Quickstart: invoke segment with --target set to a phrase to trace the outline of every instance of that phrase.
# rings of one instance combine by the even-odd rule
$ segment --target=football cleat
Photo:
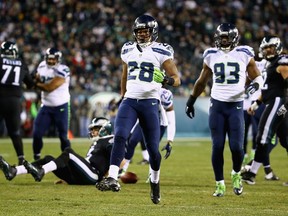
[[[226,188],[225,184],[219,183],[221,182],[216,182],[216,189],[214,193],[213,194],[214,197],[223,197],[226,190]]]
[[[33,165],[27,161],[23,161],[25,162],[23,164],[26,169],[27,169],[28,173],[30,173],[33,177],[36,180],[34,181],[40,182],[44,176],[45,174],[44,169],[42,168],[37,169],[39,168],[37,168]]]
[[[9,165],[9,163],[5,161],[3,157],[1,155],[0,157],[0,167],[2,170],[4,174],[6,179],[10,181],[16,176],[17,170],[14,166]]]
[[[256,183],[255,180],[256,174],[253,173],[249,171],[246,171],[241,173],[242,179],[243,181],[250,185],[254,185]]]
[[[232,183],[233,187],[233,190],[236,195],[241,195],[243,191],[243,187],[240,173],[234,173],[236,174],[231,174]]]
[[[160,186],[159,182],[157,183],[152,183],[150,179],[150,186],[151,190],[150,195],[151,199],[154,204],[158,204],[159,203],[161,198],[160,197]]]
[[[265,175],[265,180],[268,180],[277,181],[281,179],[272,172],[269,173]]]
[[[18,165],[23,165],[24,160],[25,161],[24,157],[19,157],[18,160]]]
[[[96,185],[95,185],[98,190],[103,191],[108,191],[110,190],[114,192],[117,192],[121,190],[121,187],[118,181],[111,177],[106,177],[108,178],[103,178],[102,181],[96,183]]]
[[[142,160],[136,164],[143,165],[148,165],[149,163],[149,161],[144,159]]]

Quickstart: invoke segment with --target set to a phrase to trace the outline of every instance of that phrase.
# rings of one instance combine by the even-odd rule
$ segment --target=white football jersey
[[[173,95],[171,91],[167,89],[163,88],[161,88],[160,91],[160,96],[161,104],[165,110],[166,110],[172,106],[173,104]]]
[[[211,97],[217,100],[225,102],[232,102],[243,101],[244,97],[245,84],[246,78],[246,69],[249,62],[254,56],[254,52],[252,47],[247,46],[238,46],[229,52],[225,52],[216,48],[210,48],[206,49],[203,55],[204,63],[212,70],[213,76],[213,85],[211,91]]]
[[[155,98],[160,100],[159,92],[162,85],[163,84],[153,81],[153,74],[156,67],[161,69],[161,65],[168,59],[174,59],[174,53],[173,49],[170,45],[162,43],[154,42],[150,45],[146,47],[141,48],[142,52],[138,50],[136,42],[128,42],[123,45],[121,52],[121,59],[127,64],[128,68],[127,81],[126,87],[127,91],[123,97],[140,99]]]
[[[261,89],[258,89],[256,92],[248,97],[246,96],[248,95],[245,96],[243,109],[246,110],[251,106],[252,102],[258,99],[261,94]],[[257,68],[258,68],[262,75],[262,77],[265,83],[266,78],[266,74],[264,72],[265,65],[267,64],[267,60],[263,59],[260,61],[255,61],[256,63]]]
[[[40,79],[46,83],[51,81],[54,77],[58,76],[64,78],[65,78],[65,83],[64,83],[53,91],[49,92],[42,91],[41,94],[41,102],[46,106],[56,107],[66,103],[70,101],[69,85],[70,79],[70,70],[66,65],[60,64],[57,65],[52,67],[48,67],[46,63],[46,61],[42,61],[39,65],[37,69],[37,71],[40,75]]]

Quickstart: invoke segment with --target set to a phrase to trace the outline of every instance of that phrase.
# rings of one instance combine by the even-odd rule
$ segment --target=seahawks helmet
[[[229,51],[236,47],[238,44],[240,38],[239,37],[238,29],[235,26],[235,25],[228,23],[221,23],[217,28],[214,35],[214,39],[216,47],[224,51]]]
[[[259,57],[267,59],[267,60],[272,59],[277,56],[282,52],[283,48],[280,38],[279,38],[276,36],[268,36],[264,37],[260,45],[259,50]],[[267,52],[263,50],[267,47],[274,46],[275,48],[275,49],[274,53],[265,53]]]
[[[14,59],[18,58],[18,48],[16,44],[17,43],[9,42],[11,41],[6,41],[1,44],[1,57],[4,57]]]
[[[91,123],[88,127],[89,133],[89,137],[93,139],[94,138],[91,132],[93,131],[91,130],[95,128],[99,130],[98,134],[98,138],[101,137],[109,135],[113,134],[112,133],[112,126],[110,121],[106,118],[102,117],[97,117],[99,118],[94,118]]]
[[[133,35],[136,41],[140,46],[148,44],[154,41],[158,38],[158,24],[156,20],[151,16],[147,15],[142,15],[137,18],[136,19],[133,26]],[[137,36],[137,31],[141,29],[149,29],[150,35],[149,39],[139,38],[141,37]]]
[[[62,54],[63,53],[58,50],[59,49],[53,48],[48,48],[46,51],[45,56],[45,60],[48,66],[52,66],[51,67],[56,65],[61,62]]]

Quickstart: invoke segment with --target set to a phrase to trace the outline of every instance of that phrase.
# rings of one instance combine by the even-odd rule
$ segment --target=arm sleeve
[[[167,132],[167,140],[174,141],[174,139],[176,131],[176,126],[175,115],[175,111],[173,110],[169,111],[166,112],[166,113],[168,121]]]

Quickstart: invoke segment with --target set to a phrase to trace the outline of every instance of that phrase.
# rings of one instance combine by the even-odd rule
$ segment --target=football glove
[[[255,93],[259,88],[259,85],[256,81],[255,83],[251,83],[245,90],[245,94],[249,94],[250,95]]]
[[[277,113],[278,116],[283,116],[284,119],[286,112],[287,114],[287,108],[284,103],[278,110]]]
[[[165,75],[159,68],[155,68],[154,71],[153,76],[153,80],[158,83],[162,83],[164,80]]]
[[[164,159],[166,159],[170,156],[172,149],[172,141],[168,141],[166,145],[163,147],[161,151],[167,150],[166,151],[166,155],[165,153]]]
[[[186,107],[185,111],[187,116],[192,119],[195,115],[195,113],[194,104],[197,98],[191,95],[190,96],[186,104]]]

